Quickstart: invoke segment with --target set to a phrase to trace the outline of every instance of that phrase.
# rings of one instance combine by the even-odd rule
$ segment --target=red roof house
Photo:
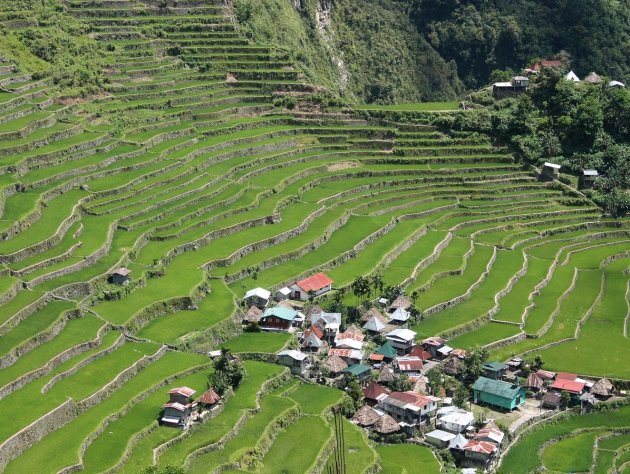
[[[477,460],[485,463],[489,461],[498,449],[497,445],[486,441],[479,441],[474,439],[469,441],[464,447],[465,457],[471,459]]]
[[[293,299],[299,299],[304,301],[308,300],[311,295],[316,296],[323,294],[332,289],[333,280],[323,273],[320,272],[305,279],[295,282],[290,288]]]
[[[389,391],[377,383],[373,382],[363,389],[364,398],[370,402],[376,403],[381,399],[389,394]]]
[[[555,390],[566,391],[573,394],[580,394],[583,392],[585,385],[583,382],[578,382],[574,380],[561,379],[557,379],[550,387]]]
[[[210,388],[202,395],[198,401],[200,403],[207,406],[212,406],[219,402],[222,398],[211,388]]]
[[[419,346],[414,346],[408,355],[410,356],[417,357],[423,361],[430,360],[431,358],[431,354],[423,348]]]
[[[531,65],[530,69],[533,71],[538,72],[543,68],[561,68],[563,65],[561,61],[557,60],[541,60]]]
[[[556,376],[556,379],[559,380],[574,380],[577,378],[577,374],[564,372],[558,372]]]

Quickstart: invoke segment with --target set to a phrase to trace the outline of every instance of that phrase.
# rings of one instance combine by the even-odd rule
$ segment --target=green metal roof
[[[500,362],[494,361],[493,362],[485,363],[483,366],[484,369],[489,369],[493,371],[499,371],[507,369],[507,365]]]
[[[297,312],[291,309],[287,308],[283,306],[278,306],[271,308],[269,308],[264,312],[263,317],[274,316],[284,320],[291,321],[297,316]]]
[[[356,364],[351,366],[350,366],[343,370],[343,372],[349,373],[353,375],[358,376],[362,374],[371,370],[368,366],[361,364]]]
[[[473,389],[479,391],[491,394],[503,398],[512,399],[516,397],[521,390],[521,387],[517,385],[496,380],[484,377],[480,377],[473,386]]]
[[[393,347],[389,341],[386,341],[376,352],[376,354],[380,354],[388,358],[392,358],[396,357],[397,353],[396,349]]]

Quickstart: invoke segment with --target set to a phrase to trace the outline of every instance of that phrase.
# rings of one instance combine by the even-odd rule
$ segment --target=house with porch
[[[438,402],[442,399],[435,397],[421,394],[411,391],[403,392],[391,392],[388,396],[381,399],[378,403],[377,408],[388,414],[402,426],[415,427],[428,423],[430,415],[436,412],[438,408]]]
[[[275,307],[266,309],[260,319],[259,324],[262,329],[266,331],[283,331],[287,332],[291,329],[293,322],[297,315],[296,311],[283,306],[277,306]]]
[[[331,290],[332,288],[333,280],[323,273],[320,272],[305,279],[298,281],[288,287],[291,291],[291,297],[296,300],[306,301],[313,297],[321,295]]]
[[[507,410],[513,410],[521,406],[525,403],[525,389],[518,385],[505,382],[484,377],[479,377],[473,386],[473,397],[474,403],[482,403]]]
[[[283,365],[290,368],[292,375],[302,375],[306,372],[307,362],[307,354],[301,352],[296,350],[283,350],[278,353],[278,360],[279,364]]]

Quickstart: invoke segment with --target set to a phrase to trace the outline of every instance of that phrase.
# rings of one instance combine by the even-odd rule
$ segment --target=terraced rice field
[[[598,473],[623,472],[627,469],[626,458],[630,448],[630,407],[626,405],[616,409],[582,415],[564,413],[554,421],[547,421],[524,432],[506,454],[498,470],[501,473],[527,473],[534,472],[542,467],[548,472],[593,472]]]
[[[424,126],[421,114],[452,113],[457,104],[411,104],[394,107],[324,110],[308,101],[317,90],[292,63],[286,52],[242,38],[219,2],[195,0],[180,2],[92,0],[88,5],[69,1],[67,12],[83,22],[91,37],[105,45],[113,57],[105,93],[78,103],[61,102],[51,81],[13,73],[0,82],[7,91],[0,94],[0,407],[14,414],[0,428],[0,468],[7,472],[56,471],[76,466],[90,472],[135,472],[153,464],[184,466],[194,472],[228,469],[278,472],[286,446],[298,442],[303,454],[283,469],[302,473],[330,454],[327,443],[332,432],[326,409],[337,402],[340,392],[307,386],[283,386],[263,395],[267,380],[282,376],[280,367],[247,361],[247,377],[220,416],[167,446],[181,432],[157,427],[155,420],[168,387],[185,384],[203,391],[211,363],[204,352],[226,346],[237,352],[276,352],[289,342],[285,335],[241,334],[238,301],[251,286],[277,288],[320,269],[331,275],[337,288],[349,285],[356,276],[380,272],[386,283],[419,292],[416,304],[425,315],[411,326],[421,335],[447,334],[459,348],[485,344],[500,359],[515,353],[543,354],[548,368],[630,379],[628,338],[630,243],[629,221],[602,218],[599,209],[553,184],[541,182],[487,137]],[[372,447],[358,429],[348,425],[346,433],[352,472],[362,472],[379,462],[386,472],[436,471],[439,467],[430,452],[416,447]],[[107,283],[111,270],[123,266],[131,268],[131,285],[121,287]],[[248,420],[221,452],[213,449],[244,415]],[[400,465],[397,450],[411,449],[422,464]],[[290,110],[273,104],[289,93],[301,106]],[[270,432],[281,413],[292,414],[286,427]],[[387,113],[409,114],[408,121],[389,121]],[[122,128],[116,125],[119,117],[130,117]]]

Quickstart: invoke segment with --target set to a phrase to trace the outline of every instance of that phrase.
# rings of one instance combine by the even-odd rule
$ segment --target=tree
[[[363,404],[364,395],[361,386],[357,380],[353,375],[346,387],[346,392],[353,401],[355,409],[359,409]]]
[[[412,384],[409,378],[406,374],[398,374],[394,376],[393,380],[390,384],[391,391],[396,391],[401,392],[408,391],[412,389]]]
[[[372,286],[374,294],[380,291],[382,292],[384,286],[384,282],[380,273],[381,272],[375,272],[370,278],[370,282]]]
[[[420,319],[421,320],[423,319],[423,315],[421,311],[416,308],[414,304],[409,310],[409,314],[410,312],[411,317],[413,317],[415,322],[416,322]]]
[[[438,395],[440,391],[440,387],[442,383],[443,379],[443,375],[440,370],[436,367],[435,367],[426,372],[426,376],[428,381],[427,384],[430,390],[433,395]]]
[[[209,386],[213,388],[216,392],[222,395],[230,388],[234,389],[240,384],[245,375],[245,370],[242,364],[238,361],[232,360],[228,349],[222,348],[221,355],[214,363],[214,372],[209,377]]]
[[[561,393],[561,401],[562,405],[564,408],[568,408],[571,402],[571,396],[569,392],[565,390],[564,389]]]
[[[415,306],[415,304],[419,295],[418,291],[414,290],[410,295],[410,297]]]
[[[467,390],[465,385],[459,382],[455,391],[453,399],[453,403],[458,407],[463,408],[466,403],[469,399],[470,395],[468,390]]]
[[[469,385],[473,384],[483,373],[482,367],[488,356],[488,352],[485,348],[475,347],[468,350],[468,354],[464,361],[464,380]]]

